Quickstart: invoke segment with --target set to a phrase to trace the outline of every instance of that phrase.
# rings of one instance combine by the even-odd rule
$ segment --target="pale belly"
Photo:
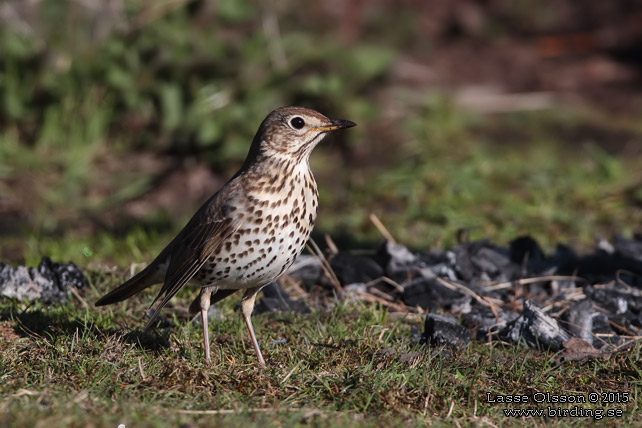
[[[203,287],[214,286],[220,289],[241,289],[264,286],[276,279],[289,268],[302,251],[308,240],[316,218],[316,191],[312,192],[303,192],[296,197],[296,202],[289,200],[288,205],[271,208],[269,204],[256,209],[251,215],[246,216],[246,220],[228,242],[224,244],[220,250],[212,256],[191,281]]]

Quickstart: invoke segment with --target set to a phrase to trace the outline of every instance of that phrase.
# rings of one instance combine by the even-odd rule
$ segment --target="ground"
[[[595,239],[642,232],[642,151],[639,7],[629,2],[557,2],[554,8],[531,2],[414,1],[326,2],[304,8],[290,1],[267,3],[260,8],[249,1],[125,2],[25,2],[14,0],[0,8],[0,261],[35,266],[43,255],[60,262],[73,261],[89,275],[92,285],[60,306],[0,300],[0,425],[158,426],[265,425],[279,426],[534,425],[584,426],[586,418],[507,418],[500,403],[489,403],[487,396],[550,393],[570,396],[595,392],[613,400],[588,407],[625,411],[621,418],[599,421],[614,426],[640,425],[640,345],[605,360],[556,363],[556,354],[476,341],[462,352],[431,348],[413,341],[412,326],[423,329],[421,316],[389,313],[376,305],[332,300],[314,303],[311,315],[261,314],[253,320],[270,364],[259,371],[232,298],[222,304],[221,317],[212,324],[215,361],[210,368],[202,364],[199,329],[186,319],[185,310],[192,296],[186,290],[168,309],[171,326],[143,333],[143,314],[153,296],[148,293],[116,306],[95,309],[92,302],[158,253],[202,202],[234,173],[242,162],[258,124],[275,106],[297,104],[313,107],[332,117],[357,121],[357,128],[327,141],[310,158],[320,187],[320,213],[314,237],[323,247],[325,233],[342,249],[371,248],[382,236],[370,219],[373,213],[395,239],[415,249],[450,248],[462,234],[474,239],[489,238],[503,246],[521,234],[532,234],[548,250],[560,242],[591,250]]]

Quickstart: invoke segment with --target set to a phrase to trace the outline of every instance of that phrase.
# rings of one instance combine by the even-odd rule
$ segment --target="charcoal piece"
[[[610,324],[609,317],[605,314],[597,311],[594,307],[593,302],[589,299],[585,299],[571,306],[562,316],[562,323],[571,334],[584,340],[597,349],[601,349],[604,345],[609,344],[615,345],[620,343],[620,339],[613,330]]]
[[[506,341],[523,344],[533,348],[544,350],[549,349],[553,351],[558,351],[561,347],[563,342],[569,339],[570,335],[559,325],[557,321],[543,312],[539,307],[528,300],[524,302],[524,307],[519,317],[508,325],[500,334],[500,338]]]
[[[552,294],[550,288],[547,281],[539,281],[537,282],[533,282],[526,285],[527,290],[529,295],[534,296],[543,296]]]
[[[613,335],[614,333],[611,327],[609,319],[606,314],[599,312],[595,312],[592,317],[592,331],[597,334],[608,335]]]
[[[636,234],[633,239],[629,239],[625,238],[620,235],[615,235],[613,245],[615,252],[623,257],[640,262],[642,262],[642,234]]]
[[[633,327],[633,322],[637,317],[632,314],[630,311],[625,314],[614,314],[608,315],[609,324],[611,328],[615,334],[624,335],[629,335],[633,329],[634,331],[636,327]]]
[[[525,266],[527,271],[523,274],[528,275],[538,274],[550,268],[550,263],[548,262],[544,252],[538,242],[530,236],[521,236],[511,241],[509,245],[510,251],[510,260],[518,266]]]
[[[501,310],[499,307],[494,312],[487,306],[476,304],[471,306],[470,312],[462,314],[462,325],[470,329],[474,329],[476,333],[475,337],[479,339],[490,339],[508,324],[516,319],[519,316],[513,312]]]
[[[482,247],[475,255],[472,260],[474,265],[482,272],[488,274],[491,279],[498,281],[506,281],[520,277],[520,267],[511,262],[509,257],[496,249],[488,247]]]
[[[296,281],[298,281],[304,289],[309,290],[314,286],[320,283],[320,279],[324,273],[319,259],[310,255],[300,255],[287,272],[287,275]]]
[[[419,328],[416,324],[412,324],[410,329],[411,337],[410,339],[412,343],[419,343],[423,341],[423,334],[420,333]]]
[[[57,283],[60,288],[67,289],[72,286],[77,289],[81,289],[89,285],[88,280],[82,271],[72,262],[64,263],[57,263],[53,262],[47,257],[43,257],[38,267],[39,272],[44,275],[46,275],[48,271],[53,273],[53,280]]]
[[[15,298],[21,300],[34,301],[38,300],[44,303],[62,303],[66,301],[70,287],[80,289],[88,285],[88,280],[80,269],[73,263],[62,264],[53,262],[47,257],[43,257],[37,269],[23,266],[11,267],[0,262],[0,296]]]
[[[374,279],[380,278],[384,273],[382,268],[373,258],[360,255],[354,255],[347,253],[337,253],[330,261],[330,265],[341,284],[345,285],[353,283],[366,283]]]
[[[560,274],[573,274],[573,271],[567,272],[562,271],[568,268],[567,266],[571,267],[577,265],[579,257],[572,248],[566,245],[558,243],[553,253],[549,255],[548,260],[551,265],[555,267],[555,273]]]
[[[630,294],[624,290],[620,291],[613,286],[606,288],[596,288],[590,285],[585,285],[583,289],[584,294],[593,300],[594,302],[598,302],[599,306],[604,309],[610,314],[624,314],[630,310],[631,310],[637,313],[642,312],[642,297]]]
[[[638,314],[632,314],[632,316],[627,318],[630,321],[631,325],[637,328],[642,328],[642,313]]]
[[[352,284],[345,285],[343,290],[347,296],[354,294],[358,295],[362,293],[367,293],[368,291],[368,287],[366,284],[362,283],[352,283]]]
[[[585,279],[590,283],[606,283],[614,279],[618,271],[627,271],[633,274],[633,278],[637,277],[642,285],[642,279],[638,278],[642,275],[642,262],[623,256],[617,252],[611,254],[601,251],[580,257],[567,257],[564,259],[560,259],[558,263],[557,273],[561,275],[576,275]]]
[[[569,307],[567,311],[562,316],[562,324],[572,336],[578,337],[593,345],[594,335],[592,334],[593,330],[593,315],[595,312],[592,301],[589,299],[583,299]]]
[[[596,348],[600,349],[607,345],[610,345],[610,347],[617,346],[623,343],[624,339],[620,337],[617,333],[616,334],[611,326],[609,317],[605,314],[601,312],[596,312],[593,316],[593,331],[596,336],[593,342]]]
[[[404,289],[402,299],[407,306],[414,307],[418,306],[424,309],[428,309],[432,311],[439,309],[447,309],[452,305],[458,303],[463,296],[461,293],[450,289],[441,284],[434,278],[429,278],[419,277],[404,285]]]
[[[469,282],[476,278],[477,274],[477,270],[473,264],[469,248],[473,244],[459,244],[453,251],[455,255],[456,260],[455,264],[456,266],[456,270],[459,275],[465,282]]]
[[[571,289],[575,289],[578,285],[578,281],[574,280],[559,279],[555,279],[550,281],[550,292],[555,296],[560,294],[563,296],[565,292]],[[545,275],[552,275],[554,272],[546,272]],[[579,283],[583,283],[580,280]]]
[[[263,296],[257,303],[254,308],[254,313],[258,314],[268,312],[295,312],[301,314],[308,313],[311,311],[304,302],[300,300],[292,300],[287,292],[282,288],[278,282],[273,282],[262,289]]]
[[[470,312],[472,306],[473,298],[468,295],[464,295],[457,299],[454,299],[447,305],[443,308],[455,314],[462,314]]]
[[[595,246],[596,252],[603,252],[609,254],[614,254],[616,250],[614,246],[606,239],[602,237],[599,237],[596,242]]]
[[[511,261],[509,255],[508,251],[492,245],[487,240],[483,240],[459,245],[453,250],[456,256],[456,270],[466,283],[479,279],[487,279],[504,282],[519,278],[520,276],[520,267]]]
[[[429,250],[418,255],[418,260],[421,267],[418,272],[423,276],[428,278],[436,276],[454,281],[458,280],[456,260],[456,254],[452,251],[447,251]]]
[[[375,259],[384,269],[385,274],[389,277],[395,280],[404,280],[408,277],[419,267],[418,258],[406,247],[400,244],[396,244],[386,240],[378,249],[375,255]]]
[[[419,262],[427,266],[434,266],[443,264],[447,264],[454,265],[455,259],[455,254],[451,251],[445,251],[441,249],[435,248],[431,248],[431,249],[418,252],[416,256]]]
[[[458,324],[454,318],[446,316],[431,313],[426,316],[424,335],[424,339],[430,346],[445,346],[453,348],[462,349],[466,347],[470,341],[472,337],[471,333],[463,326]]]

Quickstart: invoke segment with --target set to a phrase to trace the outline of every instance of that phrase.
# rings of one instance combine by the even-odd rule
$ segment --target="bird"
[[[155,284],[163,284],[151,306],[159,301],[145,327],[146,330],[151,327],[162,309],[177,292],[188,283],[200,286],[199,294],[189,307],[190,313],[201,317],[205,363],[211,363],[208,328],[208,310],[211,305],[238,291],[243,290],[240,306],[242,315],[260,366],[266,367],[251,321],[251,315],[257,293],[265,286],[274,281],[290,267],[306,245],[317,217],[318,199],[317,185],[309,164],[310,153],[329,132],[357,126],[354,122],[340,119],[330,119],[315,110],[302,107],[287,106],[274,109],[261,123],[253,139],[244,163],[225,185],[205,202],[176,236],[147,267],[99,299],[94,305],[101,306],[122,301]]]

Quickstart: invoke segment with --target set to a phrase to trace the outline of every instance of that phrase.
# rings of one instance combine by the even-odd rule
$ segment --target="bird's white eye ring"
[[[302,129],[305,125],[305,121],[301,118],[302,117],[296,116],[290,120],[290,126],[295,129]]]

